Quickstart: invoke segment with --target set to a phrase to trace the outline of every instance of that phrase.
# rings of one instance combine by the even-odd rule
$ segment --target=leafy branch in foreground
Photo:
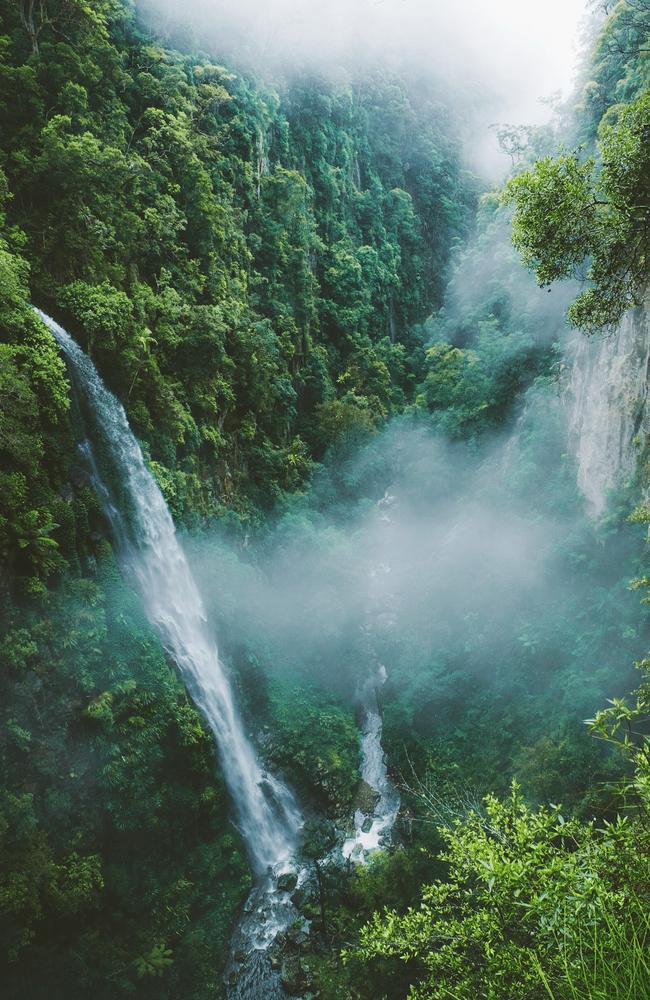
[[[623,782],[622,792],[625,799],[638,803],[646,815],[650,804],[650,659],[646,658],[636,665],[644,672],[644,679],[634,693],[632,703],[620,698],[610,699],[609,707],[599,711],[593,719],[587,721],[593,735],[612,744],[619,749],[635,768],[631,777]],[[650,581],[637,581],[641,585]]]
[[[600,827],[574,818],[565,819],[557,806],[535,810],[527,806],[516,783],[509,797],[503,802],[488,795],[482,814],[473,811],[450,829],[440,829],[447,846],[440,858],[449,866],[447,878],[424,887],[420,906],[402,914],[389,910],[377,915],[362,929],[359,948],[343,957],[365,960],[397,959],[416,971],[409,996],[413,1000],[504,1000],[529,1000],[546,997],[643,996],[650,987],[650,969],[642,954],[648,938],[647,902],[650,889],[649,832],[627,817]],[[601,983],[609,983],[610,993],[592,989],[594,970],[602,972]],[[640,989],[633,995],[622,991],[632,980]]]
[[[589,332],[617,323],[627,309],[641,303],[648,277],[650,246],[650,93],[624,107],[612,108],[601,124],[599,139],[600,163],[592,158],[582,160],[577,152],[542,158],[533,168],[513,178],[506,186],[503,197],[506,203],[514,205],[513,241],[527,267],[533,270],[540,284],[547,285],[558,279],[582,277],[585,263],[590,286],[580,294],[569,310],[569,318],[574,325]]]

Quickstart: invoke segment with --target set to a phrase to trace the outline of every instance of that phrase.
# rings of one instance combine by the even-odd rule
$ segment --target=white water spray
[[[235,806],[238,822],[257,872],[281,866],[294,852],[302,817],[288,788],[262,769],[237,712],[230,683],[205,616],[202,601],[179,541],[169,512],[159,488],[145,464],[140,447],[130,429],[122,405],[104,386],[93,364],[66,331],[40,310],[35,310],[64,350],[93,424],[94,446],[102,461],[97,463],[93,446],[85,446],[96,486],[111,526],[124,569],[137,583],[150,621],[155,626],[169,655],[173,658],[215,738],[224,775]],[[105,463],[115,475],[116,490],[125,503],[118,503],[97,465]]]
[[[361,742],[362,765],[361,779],[377,797],[370,814],[361,809],[355,810],[353,834],[343,843],[342,851],[344,858],[360,864],[365,863],[367,856],[385,846],[397,818],[400,806],[400,796],[388,776],[386,759],[382,745],[382,717],[378,699],[378,690],[385,682],[387,675],[384,667],[380,665],[377,675],[369,678],[363,688],[360,699],[362,737]]]
[[[371,807],[357,808],[354,815],[354,829],[342,846],[343,857],[357,864],[364,864],[369,855],[387,845],[397,818],[401,803],[398,791],[389,779],[386,757],[382,746],[383,724],[379,693],[387,678],[386,667],[373,654],[374,635],[377,630],[391,631],[394,625],[391,609],[392,596],[387,585],[390,575],[390,565],[380,561],[371,568],[369,579],[368,620],[365,627],[370,659],[375,667],[358,693],[361,729],[361,779],[367,790],[374,798]],[[388,531],[392,523],[389,511],[396,498],[386,493],[378,504],[379,520]]]

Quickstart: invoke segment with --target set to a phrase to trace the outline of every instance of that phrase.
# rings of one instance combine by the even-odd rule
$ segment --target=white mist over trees
[[[153,31],[216,56],[232,59],[259,75],[281,77],[303,72],[357,71],[365,66],[390,64],[452,88],[471,108],[472,126],[482,133],[470,142],[475,162],[491,174],[504,169],[494,138],[485,132],[492,123],[536,124],[549,119],[549,110],[542,100],[570,87],[573,75],[578,27],[586,11],[586,0],[552,0],[542,5],[529,0],[501,0],[495,3],[470,0],[454,5],[434,0],[275,0],[262,4],[254,0],[244,0],[234,6],[225,0],[140,0],[138,9]]]
[[[599,984],[583,1000],[650,995],[650,966],[618,959],[637,926],[647,955],[650,849],[647,822],[616,816],[648,801],[647,742],[621,747],[642,763],[634,784],[607,745],[650,702],[650,684],[631,709],[622,701],[648,644],[649,604],[630,591],[649,584],[642,557],[649,490],[646,312],[610,339],[568,354],[566,308],[575,288],[540,289],[514,253],[509,210],[489,186],[510,163],[494,156],[499,125],[512,145],[514,173],[560,141],[589,150],[601,125],[648,78],[629,53],[650,23],[650,0],[618,0],[624,22],[581,68],[581,91],[565,103],[537,99],[568,84],[581,3],[426,3],[422,0],[229,1],[223,0],[26,0],[0,8],[0,546],[0,633],[0,979],[6,1000],[275,1000],[286,996],[403,1000],[407,996],[542,1000],[548,979],[558,1000],[568,1000],[565,958],[587,961]],[[85,351],[77,379],[67,379],[49,321],[39,322],[31,303],[58,319]],[[640,968],[643,985],[611,990],[611,973]],[[641,142],[630,163],[648,177]],[[595,714],[598,743],[583,723]],[[631,184],[630,204],[645,204]]]

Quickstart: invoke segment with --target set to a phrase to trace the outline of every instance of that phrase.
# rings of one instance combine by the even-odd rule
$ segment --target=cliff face
[[[578,484],[584,496],[590,514],[597,519],[605,512],[608,494],[615,488],[629,482],[637,473],[650,429],[650,408],[648,404],[650,369],[650,298],[646,297],[643,306],[629,312],[616,330],[596,338],[576,335],[568,350],[572,367],[566,397],[569,413],[569,435],[578,464]]]

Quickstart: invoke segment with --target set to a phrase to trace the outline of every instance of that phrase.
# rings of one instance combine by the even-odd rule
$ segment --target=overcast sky
[[[466,40],[479,65],[493,66],[495,73],[511,84],[513,103],[521,102],[522,120],[529,121],[537,114],[546,114],[538,109],[538,99],[560,89],[568,89],[571,83],[576,59],[576,46],[580,23],[586,13],[586,0],[493,0],[487,3],[480,0],[466,0],[467,22],[471,21]],[[430,8],[437,6],[436,0],[425,5]],[[467,25],[455,24],[463,32]]]
[[[368,59],[398,58],[454,85],[475,87],[486,106],[481,128],[487,129],[488,119],[510,123],[538,123],[549,115],[540,99],[570,86],[575,60],[579,25],[587,10],[587,0],[377,0],[140,0],[142,7],[155,12],[152,18],[164,28],[169,19],[190,26],[194,37],[209,51],[254,62],[258,71],[271,64],[287,72],[312,64],[319,67]]]

